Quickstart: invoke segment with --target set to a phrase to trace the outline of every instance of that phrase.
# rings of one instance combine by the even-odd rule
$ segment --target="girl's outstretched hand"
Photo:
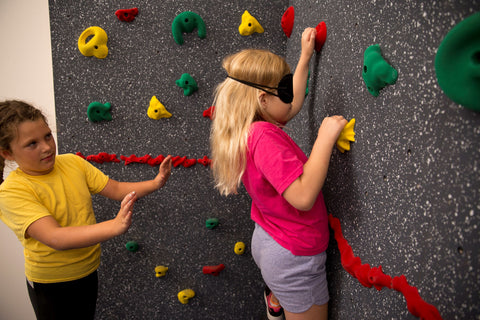
[[[129,228],[132,222],[132,214],[133,206],[137,199],[137,196],[134,190],[124,197],[121,203],[121,207],[117,215],[113,220],[113,224],[115,229],[115,234],[118,235],[124,234]]]
[[[317,32],[315,28],[307,28],[303,31],[301,41],[302,52],[300,53],[305,56],[308,60],[312,57],[315,47],[315,42],[316,34]]]
[[[337,140],[341,132],[347,123],[347,120],[343,116],[339,115],[329,117],[325,117],[318,131],[318,137],[322,137],[322,139],[328,139],[333,145]]]
[[[164,186],[171,174],[172,164],[172,156],[168,155],[160,165],[159,169],[159,173],[157,175],[154,180],[158,187],[158,189],[162,188]]]

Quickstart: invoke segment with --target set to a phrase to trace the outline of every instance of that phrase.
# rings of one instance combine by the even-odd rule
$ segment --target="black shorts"
[[[31,302],[37,318],[39,320],[81,319],[84,320],[94,319],[95,313],[98,290],[98,277],[97,270],[91,274],[83,278],[77,280],[71,281],[47,284],[27,281],[27,286]]]

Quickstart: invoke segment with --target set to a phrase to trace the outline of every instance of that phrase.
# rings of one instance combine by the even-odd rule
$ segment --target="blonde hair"
[[[226,79],[216,87],[214,101],[214,112],[210,138],[212,157],[212,170],[216,188],[224,195],[236,193],[246,167],[247,140],[250,126],[252,122],[263,119],[261,106],[258,97],[258,89],[243,84],[230,78]],[[283,58],[267,50],[255,49],[246,49],[226,57],[223,61],[223,67],[229,76],[266,86],[275,87],[283,76],[290,73],[290,68]]]

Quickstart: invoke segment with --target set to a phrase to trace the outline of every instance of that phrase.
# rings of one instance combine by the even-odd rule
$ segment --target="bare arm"
[[[161,164],[159,168],[159,172],[156,177],[152,180],[137,182],[121,182],[111,179],[110,179],[105,187],[99,194],[108,198],[115,200],[120,200],[124,198],[130,191],[135,191],[138,197],[141,198],[163,187],[171,174],[171,170],[172,166],[171,156],[169,154],[164,160]]]
[[[31,237],[56,250],[64,250],[88,247],[110,239],[126,232],[130,226],[132,221],[132,212],[133,206],[137,198],[135,192],[130,192],[123,200],[121,204],[121,208],[116,217],[113,219],[92,225],[79,226],[61,227],[55,219],[51,216],[44,217],[32,223],[26,231],[27,237]]]
[[[301,43],[302,49],[300,57],[294,73],[293,81],[294,99],[292,103],[292,113],[290,119],[294,117],[301,109],[304,102],[309,68],[309,64],[314,51],[315,45],[316,28],[306,28],[302,35]]]
[[[304,165],[302,175],[298,178],[284,191],[283,196],[290,204],[299,210],[306,211],[312,208],[322,188],[326,178],[333,147],[340,133],[347,122],[343,116],[332,116],[324,119],[319,129],[317,137],[308,160]]]

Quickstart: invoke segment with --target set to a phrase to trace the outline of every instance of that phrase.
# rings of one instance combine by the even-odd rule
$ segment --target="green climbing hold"
[[[202,18],[197,14],[193,12],[189,11],[185,11],[176,16],[172,24],[172,31],[173,37],[176,43],[180,45],[184,44],[183,34],[184,32],[189,33],[193,32],[194,29],[198,29],[198,36],[202,39],[206,37],[206,27],[204,22]]]
[[[184,96],[188,96],[192,94],[199,89],[196,82],[193,77],[189,74],[187,73],[183,73],[185,74],[182,74],[180,79],[176,80],[176,85],[183,89],[184,91]]]
[[[435,59],[435,67],[437,79],[440,87],[449,98],[455,102],[465,107],[475,111],[480,112],[480,11],[461,21],[449,31],[439,46]]]
[[[128,241],[125,246],[126,246],[127,250],[131,252],[135,252],[139,250],[138,249],[139,247],[137,242],[135,241]]]
[[[386,86],[396,83],[398,76],[398,72],[382,57],[380,48],[381,47],[377,44],[369,46],[364,53],[364,60],[362,76],[368,90],[372,95],[376,97],[379,95],[379,91]]]
[[[103,120],[110,121],[112,120],[111,111],[111,104],[107,102],[107,103],[103,104],[99,102],[94,102],[90,103],[87,109],[87,115],[89,120],[93,122],[98,122]]]
[[[206,220],[206,226],[208,229],[212,229],[218,226],[219,222],[220,221],[216,218],[211,218]]]

